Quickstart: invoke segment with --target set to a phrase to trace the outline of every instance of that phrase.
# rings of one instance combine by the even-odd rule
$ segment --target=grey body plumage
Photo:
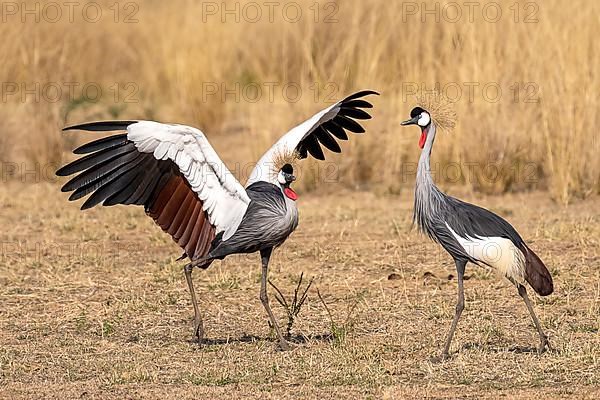
[[[266,182],[256,182],[246,189],[248,194],[252,201],[247,210],[238,229],[233,236],[226,241],[221,240],[222,235],[218,235],[212,243],[210,251],[204,259],[209,263],[215,259],[222,259],[231,254],[244,253],[252,253],[262,250],[280,246],[292,233],[298,225],[298,210],[295,202],[284,195],[281,188]],[[208,267],[205,263],[202,267]]]
[[[540,336],[540,353],[549,347],[549,343],[533,310],[524,285],[526,281],[540,295],[550,295],[554,289],[551,275],[539,257],[531,250],[513,227],[501,217],[481,207],[467,203],[445,194],[436,187],[431,176],[430,157],[436,134],[436,125],[427,111],[417,106],[411,113],[411,119],[404,121],[401,125],[417,125],[422,129],[420,144],[422,149],[417,171],[414,206],[413,222],[421,231],[443,247],[453,258],[457,268],[459,292],[455,315],[442,354],[442,358],[448,357],[450,344],[464,305],[463,278],[467,262],[490,267],[517,286],[519,294],[525,302]],[[489,250],[497,252],[490,257]]]

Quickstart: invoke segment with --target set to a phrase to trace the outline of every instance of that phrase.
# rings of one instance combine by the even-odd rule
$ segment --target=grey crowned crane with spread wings
[[[184,251],[182,258],[190,258],[184,269],[195,313],[195,335],[201,343],[205,334],[191,275],[195,267],[206,269],[215,259],[222,259],[231,254],[260,252],[262,263],[260,298],[283,349],[289,348],[269,305],[267,293],[267,277],[269,260],[273,249],[283,243],[298,225],[297,195],[290,186],[295,179],[293,168],[288,159],[312,157],[324,161],[322,146],[339,154],[341,149],[337,141],[349,139],[346,131],[358,134],[366,132],[357,121],[372,118],[365,110],[373,106],[362,97],[378,93],[371,91],[360,91],[323,110],[287,133],[264,154],[252,172],[245,188],[241,185],[224,164],[201,131],[193,127],[147,121],[116,121],[94,122],[65,128],[65,130],[106,131],[126,131],[90,142],[74,150],[74,154],[87,154],[56,171],[59,176],[78,174],[63,186],[63,192],[73,192],[68,200],[75,200],[90,195],[80,208],[87,209],[99,204],[110,206],[119,204],[144,206],[146,212]]]
[[[541,296],[550,295],[553,291],[553,280],[547,268],[537,255],[530,249],[521,237],[509,223],[497,215],[485,209],[459,200],[443,193],[434,185],[430,170],[430,157],[437,130],[435,119],[427,110],[417,106],[411,112],[409,120],[402,122],[402,125],[418,125],[421,131],[419,145],[422,150],[417,170],[413,220],[420,230],[442,246],[454,259],[458,277],[458,299],[455,315],[441,356],[442,360],[448,357],[450,345],[459,319],[464,307],[463,278],[467,262],[490,267],[517,287],[519,294],[523,299],[539,334],[540,341],[539,352],[543,352],[549,345],[548,338],[544,333],[528,297],[525,285],[527,283]]]

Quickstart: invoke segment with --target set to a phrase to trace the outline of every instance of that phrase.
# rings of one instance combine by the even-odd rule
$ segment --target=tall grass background
[[[207,2],[182,0],[175,2],[150,0],[137,2],[136,24],[122,22],[131,9],[122,5],[118,23],[109,8],[113,2],[103,2],[105,16],[97,23],[88,22],[76,11],[73,22],[65,15],[56,22],[9,16],[0,25],[0,75],[4,84],[1,108],[0,160],[24,166],[58,164],[70,158],[69,151],[75,143],[89,138],[89,134],[61,134],[60,129],[66,124],[90,120],[147,118],[194,125],[202,129],[233,171],[243,179],[251,162],[281,134],[338,98],[364,87],[380,91],[366,135],[345,142],[343,155],[327,156],[334,164],[303,163],[303,189],[316,189],[332,179],[345,186],[397,193],[413,187],[414,165],[418,157],[418,131],[398,126],[414,106],[413,87],[431,90],[437,83],[457,100],[454,105],[459,121],[452,133],[438,135],[433,158],[437,181],[444,185],[460,185],[488,193],[542,189],[561,203],[600,192],[600,151],[599,124],[600,54],[596,40],[600,32],[600,3],[591,0],[539,0],[532,9],[531,2],[499,1],[503,15],[497,23],[482,17],[482,7],[489,2],[481,2],[470,22],[466,7],[462,7],[463,14],[455,23],[446,2],[427,2],[428,9],[439,7],[438,22],[435,15],[409,15],[403,2],[382,0],[338,1],[334,21],[324,21],[334,8],[326,1],[316,3],[320,13],[315,23],[314,0],[297,0],[304,13],[297,23],[282,16],[282,5],[276,8],[272,21],[262,7],[263,16],[253,23],[241,13],[245,2],[239,2],[241,17],[205,14]],[[87,98],[79,90],[54,102],[46,96],[25,95],[21,85],[16,95],[6,94],[6,82],[30,86],[57,83],[66,91],[63,82],[92,83],[102,86],[103,96],[98,99]],[[285,84],[300,85],[303,94],[293,103],[282,92]],[[496,102],[481,92],[485,84],[502,88],[502,94]],[[251,86],[264,90],[259,99],[249,96]],[[274,97],[267,96],[267,84],[274,86]],[[470,99],[468,85],[478,85]],[[236,94],[223,95],[222,88],[233,90]],[[456,88],[462,88],[462,97],[456,99]],[[111,87],[121,84],[117,97]],[[230,10],[235,8],[235,1],[226,1]],[[217,85],[218,94],[206,93]],[[413,2],[421,11],[424,2]],[[521,11],[516,21],[514,6]]]

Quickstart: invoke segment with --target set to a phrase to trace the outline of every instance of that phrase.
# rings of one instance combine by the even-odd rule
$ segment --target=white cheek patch
[[[419,126],[423,127],[427,126],[430,122],[430,117],[428,113],[422,112],[424,113],[421,113],[420,117],[417,122]]]
[[[277,179],[280,184],[284,185],[286,184],[286,180],[282,172],[280,171],[278,174],[278,175]]]

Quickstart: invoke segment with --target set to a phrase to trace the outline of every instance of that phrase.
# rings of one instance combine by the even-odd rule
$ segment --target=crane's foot
[[[540,354],[540,355],[547,351],[552,351],[554,350],[550,344],[549,340],[547,336],[543,335],[541,338],[540,345],[538,349],[538,354]]]
[[[292,350],[292,348],[290,344],[286,341],[284,340],[280,340],[278,344],[278,350],[283,351],[288,351]]]
[[[203,344],[204,340],[204,331],[203,324],[202,320],[195,320],[194,323],[194,336],[196,337],[198,344]]]
[[[450,357],[450,355],[448,353],[444,352],[438,356],[434,356],[429,359],[430,362],[434,364],[438,364],[448,360]]]

